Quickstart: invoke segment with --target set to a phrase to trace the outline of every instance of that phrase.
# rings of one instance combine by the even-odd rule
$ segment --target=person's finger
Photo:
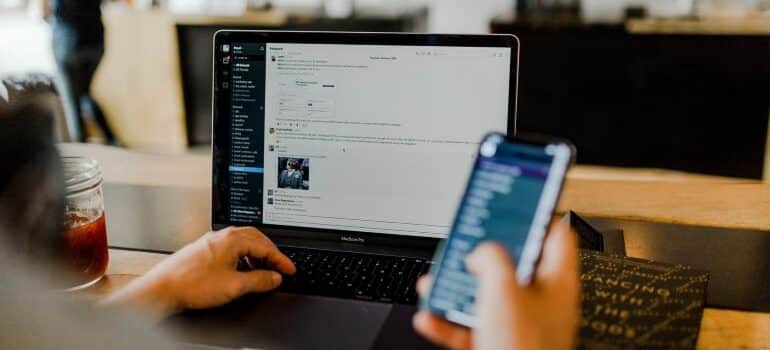
[[[293,262],[276,247],[275,245],[267,244],[263,241],[254,237],[243,237],[234,244],[236,244],[236,252],[240,258],[240,256],[247,256],[259,259],[264,259],[278,271],[287,274],[293,274],[296,272],[296,268]]]
[[[516,276],[515,266],[508,252],[502,245],[493,243],[481,243],[466,259],[466,265],[469,271],[477,277],[477,284],[475,313],[477,317],[476,327],[480,333],[494,328],[501,324],[506,324],[506,319],[520,301],[521,291]]]
[[[477,277],[479,282],[480,293],[483,293],[483,289],[487,286],[491,287],[496,286],[517,286],[515,266],[507,250],[500,244],[489,242],[485,242],[478,245],[471,254],[466,257],[466,268]]]
[[[272,263],[281,266],[275,266],[282,272],[292,274],[296,272],[296,268],[291,260],[282,253],[275,243],[260,231],[253,227],[239,227],[234,229],[245,237],[246,240],[256,240],[271,247],[280,254],[276,256],[268,255],[266,258]],[[280,261],[272,260],[277,257]],[[291,264],[286,264],[287,260]]]
[[[274,271],[264,270],[255,270],[244,273],[239,273],[237,277],[241,279],[243,293],[266,292],[279,287],[282,281],[282,275]]]
[[[250,227],[237,227],[231,228],[238,233],[250,238],[254,238],[264,242],[267,244],[277,248],[273,241],[271,240],[259,230],[254,227]]]
[[[429,294],[430,289],[432,281],[432,276],[428,275],[422,276],[424,277],[419,278],[416,285],[416,289],[419,295],[426,296]]]
[[[552,226],[545,243],[541,260],[534,278],[537,283],[561,286],[571,286],[578,283],[576,281],[578,273],[578,258],[577,241],[575,235],[570,229],[568,225],[562,222],[555,222]]]
[[[424,336],[428,340],[439,345],[452,349],[470,349],[472,344],[471,332],[466,328],[455,325],[432,314],[426,311],[419,311],[413,318],[413,326],[417,332]]]

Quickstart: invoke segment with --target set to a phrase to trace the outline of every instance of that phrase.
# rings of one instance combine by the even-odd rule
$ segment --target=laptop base
[[[387,349],[397,341],[400,349],[431,349],[430,345],[412,330],[411,317],[417,309],[411,306],[396,305],[312,296],[272,293],[247,296],[225,306],[207,310],[187,311],[166,321],[164,325],[180,342],[210,347],[261,349]]]

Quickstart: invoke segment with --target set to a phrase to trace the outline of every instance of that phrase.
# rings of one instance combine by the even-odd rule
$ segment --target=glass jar
[[[61,245],[64,271],[66,272],[67,290],[74,290],[88,287],[99,281],[105,274],[109,261],[102,187],[102,173],[99,164],[93,159],[82,157],[62,157],[66,194],[66,201],[63,231],[61,238]]]

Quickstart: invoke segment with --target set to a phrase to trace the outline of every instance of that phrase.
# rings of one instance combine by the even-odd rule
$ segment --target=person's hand
[[[542,258],[530,286],[518,285],[514,264],[504,247],[493,243],[482,243],[466,258],[466,267],[479,279],[476,300],[476,327],[472,330],[451,323],[426,311],[421,311],[414,316],[413,325],[418,332],[434,343],[453,349],[516,349],[521,350],[570,349],[574,346],[575,334],[579,318],[579,292],[577,249],[574,235],[564,223],[556,222],[546,240]],[[418,282],[418,292],[427,297],[431,285],[427,277]]]
[[[297,271],[290,259],[280,252],[273,242],[255,228],[230,228],[208,233],[164,260],[150,271],[107,299],[104,303],[112,305],[123,305],[137,307],[157,318],[162,318],[184,309],[198,309],[222,305],[247,293],[269,291],[278,287],[282,282],[282,274],[293,274]],[[275,270],[256,270],[248,272],[240,272],[236,270],[239,259],[244,256],[259,260],[263,260]]]

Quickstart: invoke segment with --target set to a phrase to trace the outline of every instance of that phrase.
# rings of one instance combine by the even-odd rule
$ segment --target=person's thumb
[[[515,292],[518,288],[515,265],[506,249],[500,244],[486,242],[480,244],[476,248],[466,259],[466,266],[469,271],[476,276],[479,290],[478,293],[480,297],[491,294],[499,294],[502,288],[507,292]]]
[[[553,286],[555,288],[560,288],[571,287],[578,284],[577,280],[578,272],[578,252],[576,235],[570,230],[569,226],[561,222],[555,222],[552,226],[544,245],[542,257],[535,276],[536,279],[539,283]]]
[[[267,270],[256,270],[253,271],[242,273],[242,280],[244,288],[243,287],[245,293],[254,292],[264,292],[272,290],[281,285],[282,277],[278,272]]]

